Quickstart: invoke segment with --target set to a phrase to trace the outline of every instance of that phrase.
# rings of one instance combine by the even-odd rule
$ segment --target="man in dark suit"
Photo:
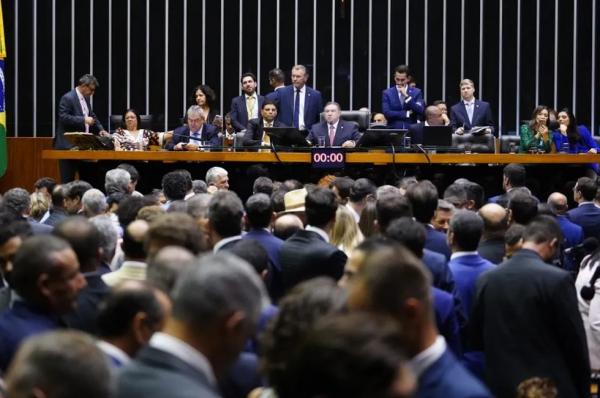
[[[465,369],[449,348],[444,338],[438,334],[433,308],[429,274],[419,260],[403,246],[389,243],[388,246],[380,248],[365,256],[362,266],[350,281],[348,304],[351,309],[363,310],[391,316],[405,326],[403,339],[406,343],[406,354],[411,358],[410,365],[418,380],[418,389],[415,396],[433,398],[492,397],[482,384]]]
[[[508,213],[506,209],[495,203],[488,203],[479,209],[478,213],[484,222],[484,229],[477,250],[480,256],[489,261],[495,264],[499,264],[504,261],[505,249],[504,236],[508,227]]]
[[[236,131],[240,131],[246,129],[249,120],[253,119],[260,118],[260,113],[259,111],[262,107],[265,97],[257,94],[256,89],[257,88],[256,77],[253,73],[247,73],[243,74],[240,80],[242,87],[243,94],[232,99],[230,115],[232,123]]]
[[[439,107],[435,106],[428,106],[425,110],[425,117],[426,119],[424,123],[415,123],[409,126],[408,136],[411,137],[411,144],[423,144],[423,126],[444,126],[443,114]]]
[[[569,220],[582,227],[585,237],[594,237],[600,240],[600,208],[595,206],[594,201],[598,187],[596,181],[588,177],[582,177],[578,179],[573,191],[574,193],[574,200],[578,203],[578,207],[572,209],[567,212],[567,216]]]
[[[488,202],[492,203],[496,203],[504,207],[507,207],[508,201],[508,193],[515,188],[525,187],[526,181],[526,170],[523,165],[515,163],[507,164],[503,169],[503,176],[502,187],[505,192],[506,193],[488,198]]]
[[[470,130],[474,127],[481,126],[489,126],[489,133],[494,133],[494,123],[492,114],[490,104],[484,101],[479,100],[474,97],[475,86],[472,80],[468,79],[463,79],[460,83],[461,101],[451,107],[450,117],[452,126],[454,127],[457,134],[461,134]]]
[[[264,127],[287,127],[276,119],[277,115],[277,107],[271,100],[265,100],[262,105],[261,110],[261,118],[256,118],[249,121],[243,140],[243,146],[251,146],[270,145],[270,137],[266,136],[264,132]]]
[[[323,188],[316,188],[306,195],[305,204],[305,211],[307,224],[306,229],[298,231],[283,243],[280,256],[284,291],[287,291],[302,281],[319,276],[328,276],[336,280],[342,277],[347,257],[343,252],[329,243],[329,233],[335,222],[337,207],[335,195],[331,190]]]
[[[207,226],[208,240],[212,247],[214,253],[232,246],[236,241],[241,239],[242,227],[242,220],[244,209],[241,201],[235,192],[227,190],[220,190],[213,194],[208,207],[208,222]]]
[[[388,127],[394,129],[408,129],[410,125],[417,122],[423,113],[425,106],[421,90],[415,87],[410,87],[408,77],[410,73],[407,65],[398,65],[394,71],[394,77],[395,85],[383,91],[382,96],[382,109],[388,123]]]
[[[214,255],[206,255],[196,260],[194,266],[188,268],[180,276],[172,295],[173,309],[162,332],[155,333],[147,346],[140,351],[136,359],[119,374],[117,397],[127,398],[178,397],[200,397],[215,398],[220,397],[217,385],[217,378],[222,378],[237,358],[248,338],[252,336],[258,323],[263,301],[269,299],[263,294],[264,288],[258,275],[246,262],[231,254],[221,253]]]
[[[486,357],[486,373],[488,384],[497,397],[514,397],[517,385],[530,377],[547,377],[555,382],[560,397],[588,397],[590,392],[590,368],[585,333],[580,314],[573,281],[569,273],[546,263],[552,260],[561,240],[561,232],[558,224],[551,216],[538,216],[526,226],[523,236],[523,247],[508,260],[495,269],[481,275],[478,281],[471,320],[475,345],[483,349]]]
[[[62,96],[59,103],[58,110],[58,120],[56,133],[54,139],[54,149],[69,149],[73,146],[68,142],[64,136],[64,132],[86,132],[104,135],[108,135],[92,109],[91,104],[89,99],[94,93],[99,84],[96,78],[90,74],[86,74],[79,78],[77,87]],[[74,180],[78,167],[78,161],[62,160],[59,161],[61,176],[61,181],[64,183]]]
[[[268,74],[269,85],[273,88],[273,91],[269,93],[264,97],[269,100],[274,102],[276,101],[277,91],[285,87],[285,75],[283,71],[279,68],[275,68],[270,70]]]
[[[341,109],[339,104],[335,102],[328,102],[324,109],[325,121],[312,125],[307,138],[314,145],[319,145],[319,138],[323,141],[325,146],[339,146],[351,148],[355,147],[359,137],[358,128],[357,123],[341,120]]]
[[[27,221],[29,223],[34,234],[47,234],[51,232],[53,227],[49,225],[39,223],[30,217],[31,207],[31,199],[29,193],[25,189],[16,187],[6,191],[2,200],[2,204],[5,209],[13,213],[17,220]]]
[[[202,142],[208,143],[209,146],[214,147],[221,146],[221,141],[218,135],[218,131],[214,125],[205,122],[206,118],[204,111],[198,105],[192,105],[187,111],[187,125],[184,125],[174,130],[172,140],[166,145],[166,149],[178,151],[192,151],[199,150]]]
[[[566,196],[559,192],[555,192],[548,196],[547,204],[549,205],[551,211],[555,214],[563,235],[563,242],[562,249],[569,249],[582,243],[584,239],[584,235],[583,228],[568,219],[566,214],[568,210],[568,201]],[[572,270],[579,268],[579,265],[571,255],[565,255],[563,259],[563,269]]]
[[[276,94],[273,99],[277,103],[278,109],[278,120],[286,125],[295,127],[302,131],[307,130],[314,124],[318,122],[320,113],[323,108],[321,93],[306,85],[309,76],[305,66],[301,65],[297,65],[292,68],[291,76],[292,78],[292,85],[284,87],[275,91]]]

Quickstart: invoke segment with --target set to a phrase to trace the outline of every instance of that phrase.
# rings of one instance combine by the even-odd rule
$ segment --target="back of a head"
[[[242,218],[244,210],[243,205],[236,193],[232,191],[218,191],[213,194],[209,206],[209,221],[212,227],[222,238],[240,235],[242,226]]]
[[[208,216],[209,203],[212,197],[210,194],[204,193],[196,194],[193,196],[186,200],[187,206],[186,210],[189,215],[196,219],[202,218],[207,220]]]
[[[98,243],[100,248],[102,248],[102,255],[101,260],[106,264],[110,263],[115,253],[116,247],[119,237],[119,232],[112,219],[107,214],[90,219],[90,222],[97,228],[99,235],[98,234],[99,239]]]
[[[50,195],[57,184],[56,180],[50,177],[43,177],[39,179],[34,183],[34,188],[39,191],[40,190],[45,189],[45,191]]]
[[[376,212],[377,222],[381,232],[386,231],[391,222],[402,217],[412,217],[413,213],[411,204],[407,196],[383,194],[376,200]]]
[[[477,210],[482,207],[485,203],[485,192],[483,188],[480,184],[473,182],[469,181],[464,184],[466,188],[467,192],[467,198],[469,201],[473,201],[473,210]]]
[[[81,272],[95,272],[99,262],[101,237],[96,226],[84,217],[77,216],[73,216],[64,219],[56,225],[52,232],[52,234],[61,238],[68,242],[76,254],[80,265]]]
[[[305,211],[307,224],[313,226],[322,228],[335,219],[335,215],[337,210],[337,204],[335,194],[329,189],[318,187],[308,192],[306,196],[305,203]]]
[[[138,182],[140,176],[138,171],[136,167],[131,164],[127,163],[122,163],[117,166],[118,169],[122,169],[128,172],[130,176],[130,180],[133,184],[134,183]]]
[[[376,192],[377,188],[374,183],[370,180],[366,178],[360,178],[355,180],[350,190],[349,198],[351,202],[358,202],[363,200],[369,196],[369,195],[374,196]]]
[[[203,244],[204,240],[203,234],[193,218],[185,213],[167,213],[159,216],[152,222],[146,236],[146,251],[150,257],[163,247],[173,245],[183,247],[191,251],[192,253],[197,254],[204,250]]]
[[[512,163],[504,167],[503,171],[503,175],[507,178],[512,187],[516,187],[525,186],[526,182],[526,171],[525,167],[520,164]]]
[[[500,205],[493,203],[489,203],[483,206],[482,206],[478,213],[482,219],[484,224],[484,235],[488,237],[502,237],[508,226],[508,212]]]
[[[176,281],[181,273],[186,269],[195,265],[194,261],[195,257],[190,251],[182,247],[176,246],[167,246],[158,251],[159,252],[148,261],[146,280],[152,285],[160,289],[170,295]]]
[[[385,235],[392,240],[406,246],[416,257],[420,258],[422,257],[426,239],[426,230],[424,226],[410,217],[402,217],[392,221],[385,231]]]
[[[596,181],[588,177],[582,177],[577,180],[575,191],[580,193],[584,201],[592,201],[595,199],[598,188]]]
[[[304,227],[301,219],[297,216],[293,214],[285,214],[278,217],[275,221],[273,227],[273,235],[283,240],[286,240],[299,230]]]
[[[512,221],[521,224],[526,225],[537,215],[538,209],[538,200],[534,197],[523,192],[518,192],[514,194],[511,192],[509,196],[508,208],[511,212],[511,217]]]
[[[105,191],[108,196],[113,193],[120,192],[125,194],[129,193],[129,188],[131,181],[131,177],[128,171],[120,168],[116,168],[107,171],[105,175]]]
[[[124,229],[123,236],[122,249],[126,259],[145,261],[146,255],[144,239],[149,228],[148,222],[141,220],[135,220]]]
[[[453,183],[446,188],[443,194],[443,199],[453,204],[457,208],[463,208],[468,200],[468,195],[467,188],[466,184]]]
[[[176,171],[172,171],[164,175],[162,179],[162,189],[165,196],[169,201],[184,199],[187,193],[188,189],[188,182],[186,176],[180,172]]]
[[[104,398],[112,396],[113,385],[112,376],[105,356],[96,345],[93,338],[81,332],[67,330],[50,332],[35,336],[25,341],[19,350],[6,377],[8,394],[14,398],[25,398],[42,396],[49,398]]]
[[[118,208],[116,212],[119,222],[122,227],[125,227],[135,220],[140,209],[146,205],[145,199],[141,197],[128,195],[123,198],[120,202]]]
[[[263,176],[261,176],[256,178],[253,184],[253,193],[255,194],[259,193],[263,193],[270,196],[273,192],[273,182],[270,178]]]
[[[527,224],[523,233],[523,238],[524,242],[532,242],[538,244],[545,242],[550,242],[555,238],[558,242],[562,241],[562,232],[558,223],[555,218],[551,216],[542,215],[534,218]]]
[[[425,224],[429,224],[437,208],[438,200],[438,191],[434,184],[428,180],[423,180],[415,184],[410,185],[407,190],[406,195],[412,206],[413,215],[417,221]]]
[[[97,189],[91,189],[86,191],[81,199],[83,207],[84,212],[87,217],[91,217],[105,213],[108,205],[107,206],[106,197],[103,192]]]
[[[65,188],[64,195],[66,198],[73,199],[77,198],[77,197],[81,199],[86,191],[93,188],[92,185],[85,181],[81,180],[75,180],[63,186]]]
[[[256,240],[252,239],[241,239],[233,243],[231,247],[226,249],[226,251],[237,256],[250,264],[254,269],[261,277],[263,273],[269,269],[269,259],[268,254],[264,247]]]
[[[483,232],[484,223],[480,216],[476,213],[468,210],[458,210],[450,220],[449,227],[449,234],[451,233],[453,237],[453,244],[461,251],[475,251],[477,248]]]
[[[63,185],[56,185],[52,191],[51,194],[52,207],[55,209],[61,208],[61,210],[64,206],[65,190],[65,186]]]
[[[547,203],[554,215],[560,215],[565,214],[568,210],[568,200],[564,194],[557,192],[553,192],[555,193],[550,194],[547,200]]]
[[[335,187],[340,198],[343,202],[347,201],[350,195],[351,190],[354,184],[354,180],[348,177],[336,177],[330,184],[329,188],[333,189]]]
[[[205,181],[201,180],[193,180],[192,183],[192,189],[195,195],[196,194],[206,194],[207,192],[207,185]]]
[[[28,214],[31,206],[31,199],[28,191],[22,188],[16,187],[18,188],[12,188],[5,193],[2,199],[2,206],[18,215]]]
[[[263,284],[259,277],[249,264],[234,255],[226,253],[204,255],[198,259],[195,266],[187,268],[179,277],[173,291],[173,317],[193,328],[200,333],[212,327],[224,317],[236,312],[242,312],[246,324],[250,331],[257,325],[263,305],[268,301]]]
[[[273,214],[273,209],[271,200],[265,193],[257,193],[248,198],[245,206],[247,219],[253,228],[265,228],[270,225]]]

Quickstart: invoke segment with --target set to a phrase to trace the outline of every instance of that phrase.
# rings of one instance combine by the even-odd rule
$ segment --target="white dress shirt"
[[[304,115],[304,111],[306,92],[306,86],[303,86],[300,90],[299,116],[298,121],[299,126],[299,130],[306,130],[306,128],[311,126],[305,126]],[[297,90],[294,86],[294,103],[295,105],[295,101],[296,91]]]
[[[418,354],[409,361],[409,365],[412,370],[417,378],[439,359],[443,355],[447,348],[447,345],[443,337],[438,335],[435,342],[429,347],[423,351]]]

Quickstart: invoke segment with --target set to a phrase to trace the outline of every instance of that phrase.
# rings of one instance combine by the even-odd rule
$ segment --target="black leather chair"
[[[500,152],[503,153],[510,153],[511,145],[514,147],[514,151],[516,154],[519,150],[520,140],[520,136],[516,135],[503,135],[500,139]]]
[[[366,111],[354,110],[342,110],[341,113],[341,119],[348,121],[353,121],[357,123],[359,132],[363,133],[369,128],[370,122],[370,112]],[[322,122],[325,120],[323,111],[320,115],[320,121]]]
[[[471,151],[473,153],[495,153],[494,136],[491,134],[479,134],[475,135],[468,133],[466,133],[461,135],[455,134],[452,135],[452,145],[460,150],[464,150],[466,145],[470,145]]]
[[[141,124],[140,128],[144,129],[153,130],[154,128],[154,119],[153,115],[140,115]],[[110,123],[109,130],[112,132],[118,128],[123,126],[123,120],[122,115],[110,115]]]

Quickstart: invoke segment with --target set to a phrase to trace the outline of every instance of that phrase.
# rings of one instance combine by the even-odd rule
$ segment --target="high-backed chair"
[[[511,145],[513,146],[515,154],[517,151],[518,153],[520,142],[520,136],[516,135],[503,135],[500,139],[500,152],[503,153],[510,153]]]
[[[352,110],[342,110],[341,113],[341,119],[348,121],[353,121],[357,123],[359,132],[363,133],[369,128],[370,122],[370,114],[368,111]],[[322,122],[325,120],[323,111],[320,115],[320,121]]]
[[[477,134],[477,135],[466,133],[461,135],[455,134],[452,135],[452,145],[460,150],[464,150],[466,146],[470,144],[471,152],[476,153],[495,153],[494,136],[491,134]]]

